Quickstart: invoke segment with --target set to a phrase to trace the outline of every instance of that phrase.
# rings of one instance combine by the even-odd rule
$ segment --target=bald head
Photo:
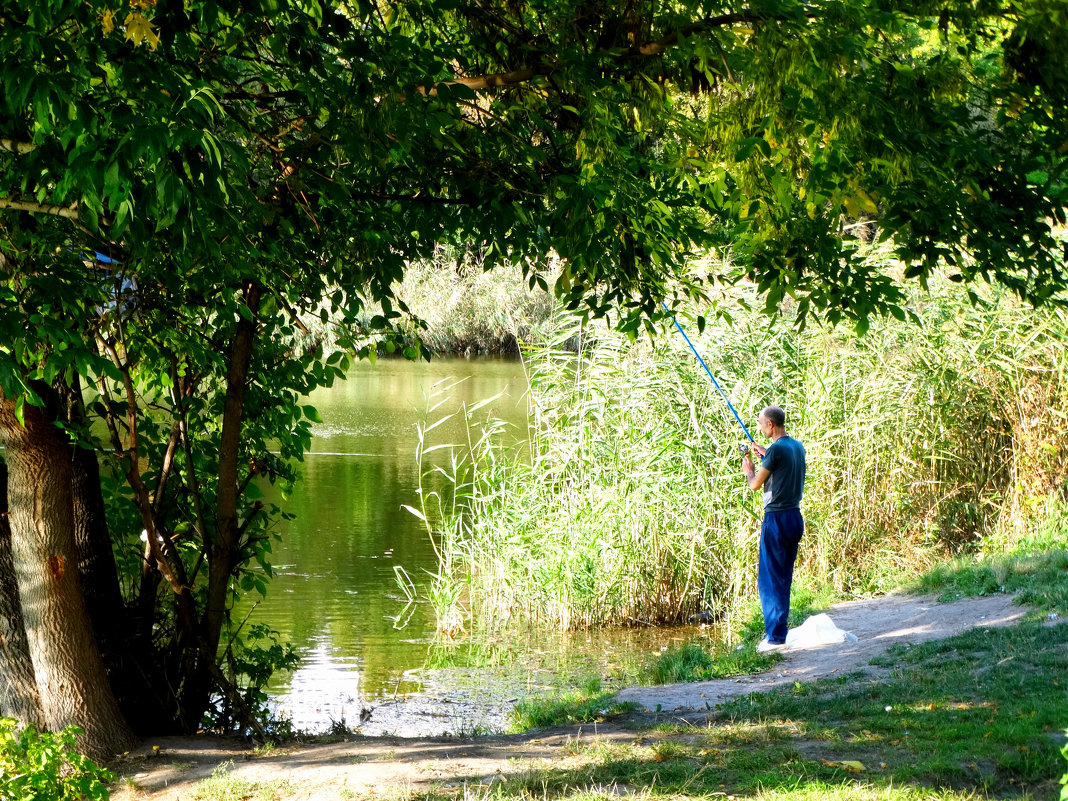
[[[785,412],[779,406],[767,406],[759,413],[775,427],[781,429],[785,427]]]

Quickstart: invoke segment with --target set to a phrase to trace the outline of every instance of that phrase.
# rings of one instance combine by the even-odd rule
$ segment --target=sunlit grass
[[[947,600],[963,597],[1008,593],[1014,594],[1018,603],[1033,607],[1039,616],[1068,616],[1068,527],[1063,522],[1068,516],[1068,504],[1051,500],[1048,514],[1053,522],[1049,530],[1014,545],[1009,553],[986,553],[951,560],[936,566],[910,584],[910,588],[919,592],[934,593]]]
[[[781,661],[782,657],[776,654],[758,654],[752,643],[733,647],[721,641],[708,641],[696,640],[675,648],[670,648],[649,661],[639,676],[642,683],[656,685],[711,680],[763,671]]]
[[[287,797],[292,789],[290,783],[284,779],[262,782],[235,775],[233,762],[226,762],[218,766],[209,778],[199,782],[192,788],[191,801],[278,801]]]
[[[636,711],[637,705],[630,702],[619,702],[614,699],[614,692],[602,691],[600,679],[592,676],[583,687],[540,695],[534,695],[520,699],[510,714],[513,730],[519,732],[533,729],[566,724],[603,722],[610,718]]]
[[[590,733],[569,742],[556,764],[506,774],[489,786],[472,782],[462,788],[442,788],[418,797],[433,801],[461,798],[481,798],[507,801],[636,798],[677,801],[718,798],[781,799],[788,801],[847,799],[898,801],[958,801],[1001,798],[1050,799],[1057,796],[1065,762],[1059,753],[1068,712],[1068,694],[1060,686],[1068,672],[1068,626],[1027,623],[1016,627],[976,630],[950,639],[894,649],[879,662],[891,672],[880,679],[858,674],[747,696],[717,708],[706,725],[679,722],[631,729],[629,737],[598,738]]]

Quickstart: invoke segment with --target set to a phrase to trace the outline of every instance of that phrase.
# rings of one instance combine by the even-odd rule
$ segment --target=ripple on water
[[[660,652],[665,646],[692,639],[698,629],[613,630],[605,637],[577,635],[543,635],[544,639],[501,638],[492,654],[471,641],[457,650],[472,652],[465,658],[459,653],[449,654],[452,666],[425,667],[402,672],[387,690],[369,694],[361,685],[359,660],[340,661],[325,642],[319,642],[293,677],[287,692],[272,697],[277,710],[289,716],[295,728],[314,733],[329,732],[337,723],[366,735],[421,737],[499,733],[510,729],[512,711],[519,699],[583,686],[590,677],[602,678],[601,691],[613,692],[634,681],[636,666],[649,655]],[[411,644],[428,642],[408,639]],[[469,666],[454,666],[467,660]]]

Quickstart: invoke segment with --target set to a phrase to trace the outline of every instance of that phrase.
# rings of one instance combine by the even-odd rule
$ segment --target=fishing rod
[[[752,436],[722,388],[705,362],[687,335],[675,316],[662,300],[661,305],[670,316],[675,326],[684,339],[707,374],[739,425],[742,429],[749,442],[756,442]],[[739,447],[749,451],[745,445]]]

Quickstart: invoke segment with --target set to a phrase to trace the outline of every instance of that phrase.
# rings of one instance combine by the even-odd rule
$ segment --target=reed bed
[[[518,341],[542,337],[541,329],[551,316],[554,302],[551,294],[531,287],[521,268],[515,264],[504,263],[487,272],[477,264],[476,254],[440,245],[433,258],[408,264],[402,281],[395,286],[398,308],[407,308],[408,312],[397,324],[411,340],[419,339],[433,354],[469,356],[518,354]],[[325,304],[297,315],[299,322],[293,335],[293,345],[306,353],[321,347],[326,352],[351,349],[355,332],[355,347],[376,342],[368,333],[376,330],[372,320],[383,311],[379,303],[366,302],[362,311],[353,320],[345,321]],[[555,278],[555,272],[543,276],[550,284]]]
[[[531,289],[518,266],[507,263],[487,272],[471,262],[471,254],[457,253],[443,249],[436,259],[409,265],[404,280],[398,287],[398,296],[426,326],[418,334],[433,353],[462,355],[517,354],[519,340],[538,336],[539,327],[550,317],[553,303],[552,296],[546,292]]]
[[[445,490],[424,495],[422,511],[442,561],[430,591],[445,630],[520,620],[564,628],[678,622],[705,610],[730,621],[755,595],[756,557],[761,508],[740,477],[741,431],[685,344],[668,328],[657,340],[632,342],[610,329],[557,313],[540,341],[526,343],[522,352],[529,382],[529,446],[503,445],[500,426],[469,412],[471,440],[452,450]],[[748,309],[761,305],[743,289],[727,290],[717,304],[731,313],[710,320],[702,334],[683,314],[679,319],[753,433],[758,409],[773,402],[787,410],[787,429],[807,446],[809,469],[804,505],[807,527],[796,580],[852,597],[874,592],[947,556],[1003,549],[1068,520],[1067,318],[1063,310],[1034,310],[993,289],[973,303],[949,281],[911,299],[912,321],[878,320],[862,338],[840,328],[795,329],[787,318],[772,320]]]

